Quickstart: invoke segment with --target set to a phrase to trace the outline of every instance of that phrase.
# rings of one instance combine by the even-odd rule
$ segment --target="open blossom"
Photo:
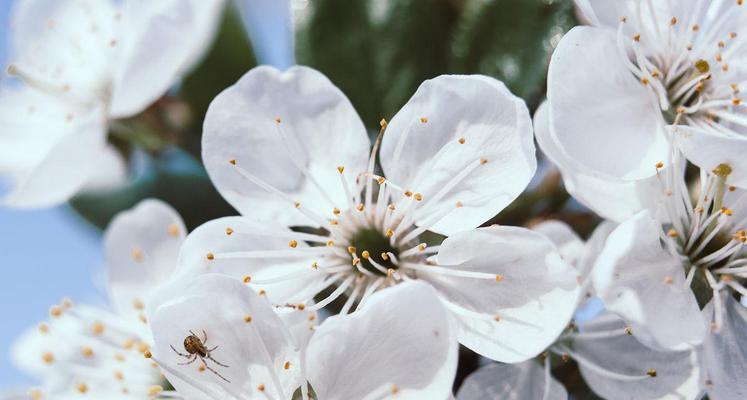
[[[287,309],[290,313],[303,317],[289,327],[266,299],[236,279],[215,273],[174,281],[158,290],[149,309],[155,341],[152,357],[162,368],[179,393],[188,398],[231,399],[272,399],[276,400],[305,399],[448,399],[456,370],[458,348],[454,331],[432,288],[423,283],[407,282],[393,289],[374,294],[362,309],[354,314],[329,317],[319,327],[309,310]],[[292,325],[300,326],[306,335],[293,335]]]
[[[660,189],[657,209],[643,211],[628,219],[612,232],[594,270],[593,284],[608,309],[622,316],[638,335],[639,339],[654,348],[683,349],[695,344],[702,347],[705,378],[704,386],[712,398],[740,398],[747,394],[747,389],[739,375],[747,369],[747,354],[744,346],[747,309],[737,300],[747,294],[747,256],[745,226],[747,222],[747,193],[729,184],[732,169],[724,164],[711,171],[701,171],[696,197],[692,199],[681,168],[682,158],[675,154],[671,167],[659,170]]]
[[[681,399],[698,399],[701,392],[700,370],[696,352],[692,350],[672,351],[652,349],[639,342],[635,330],[611,313],[606,312],[589,320],[574,322],[569,319],[568,327],[540,357],[517,364],[488,364],[468,376],[457,395],[457,400],[502,399],[553,400],[564,400],[568,398],[565,388],[551,375],[552,357],[560,364],[575,360],[586,382],[596,394],[610,400],[643,399],[656,399],[674,395]],[[584,280],[588,279],[596,259],[603,248],[608,235],[614,228],[614,224],[606,223],[599,226],[585,244],[567,225],[557,221],[547,221],[532,228],[552,238],[565,258],[575,266]],[[579,309],[585,307],[584,303],[579,303]]]
[[[507,206],[525,188],[536,167],[530,122],[525,104],[496,80],[482,76],[443,76],[424,82],[402,110],[383,129],[370,154],[367,133],[349,101],[326,77],[311,68],[295,67],[284,72],[268,67],[257,67],[212,102],[206,118],[203,140],[203,159],[217,190],[245,216],[216,219],[196,229],[187,239],[180,255],[179,268],[186,273],[222,273],[238,277],[277,304],[319,309],[342,297],[348,297],[340,309],[344,315],[364,303],[373,292],[403,281],[421,280],[431,284],[459,327],[459,342],[488,357],[513,362],[532,358],[559,333],[573,309],[579,292],[574,270],[562,260],[552,243],[545,236],[523,228],[496,226],[474,229]],[[427,247],[425,237],[435,234],[450,235],[438,246]],[[375,169],[377,154],[383,173]]]
[[[106,231],[105,246],[108,286],[113,311],[94,306],[74,304],[68,299],[50,309],[50,319],[29,330],[13,348],[13,355],[18,366],[39,380],[40,386],[29,391],[28,398],[35,399],[49,399],[77,398],[82,394],[99,399],[140,398],[153,398],[163,394],[173,398],[173,392],[163,391],[164,380],[158,367],[141,355],[154,345],[145,314],[149,292],[171,275],[175,268],[178,250],[187,232],[180,217],[171,207],[157,200],[145,200],[130,211],[123,212],[114,219]]]
[[[218,21],[223,0],[156,1],[132,0],[117,2],[110,0],[65,0],[53,2],[38,0],[23,0],[18,2],[11,21],[10,37],[13,50],[7,71],[24,82],[20,87],[5,87],[0,94],[0,176],[11,189],[1,200],[3,204],[22,207],[48,206],[67,200],[105,169],[113,170],[112,174],[124,174],[123,160],[107,143],[107,132],[119,119],[128,118],[142,111],[159,98],[196,62],[209,43]]]
[[[583,175],[615,181],[634,192],[633,182],[654,177],[657,163],[667,163],[670,145],[678,146],[689,160],[702,168],[711,170],[721,163],[731,164],[733,184],[743,187],[747,184],[747,164],[743,156],[747,150],[745,105],[740,97],[744,87],[743,48],[747,39],[747,10],[741,1],[725,0],[703,1],[678,0],[668,1],[620,1],[576,0],[579,10],[592,25],[576,27],[565,35],[552,56],[548,78],[548,134],[542,147],[553,146],[556,162]]]

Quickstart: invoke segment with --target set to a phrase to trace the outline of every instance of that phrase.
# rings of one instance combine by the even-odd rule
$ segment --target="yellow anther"
[[[229,164],[234,165],[236,165],[236,161],[235,159],[231,159],[227,162],[229,162]]]
[[[676,25],[678,21],[676,17],[673,16],[670,21],[670,23],[672,26]]]
[[[427,247],[427,244],[426,243],[422,243],[418,245],[418,247],[419,251],[425,251]]]
[[[264,384],[260,384],[257,386],[257,390],[261,392],[264,392],[265,390],[265,386]]]
[[[339,223],[339,221],[335,219],[332,219],[329,221],[331,225],[338,225]]]
[[[81,393],[86,393],[88,390],[88,386],[84,383],[81,382],[76,385],[77,390]]]
[[[169,225],[168,230],[169,235],[173,237],[177,237],[179,233],[179,227],[177,224],[173,223]]]
[[[248,284],[249,283],[250,283],[252,279],[251,276],[247,275],[245,276],[244,276],[242,280],[243,280],[243,282]]]
[[[719,41],[718,43],[718,47],[720,48],[724,48],[725,47],[725,43],[723,41]]]
[[[732,282],[733,280],[733,276],[731,275],[721,275],[720,277],[720,281],[727,282]]]
[[[394,204],[390,204],[389,203],[388,208],[390,211],[394,211],[396,208]]]
[[[627,21],[627,16],[621,16],[619,19],[620,22],[622,23],[626,23]]]
[[[352,246],[348,246],[347,249],[347,251],[351,254],[357,253],[355,252],[357,251],[356,247]]]
[[[289,369],[291,365],[290,361],[286,361],[283,366],[284,369],[287,370]]]
[[[641,37],[640,33],[636,33],[638,34],[633,35],[633,37],[632,37],[634,41],[639,42],[640,42]]]
[[[248,315],[246,315],[243,319],[245,323],[251,323],[252,321],[252,316]]]
[[[206,255],[207,260],[211,260],[211,261],[215,259],[215,255],[211,252],[208,252]]]
[[[504,278],[504,276],[500,274],[496,274],[495,277],[496,282],[501,282]]]
[[[379,123],[380,123],[380,129],[383,130],[388,126],[388,123],[385,118],[382,118]]]
[[[625,327],[624,329],[624,333],[627,335],[632,335],[633,333],[632,328],[630,327]]]
[[[389,258],[388,254],[386,252],[382,252],[380,255],[381,259],[385,261],[387,261]]]
[[[461,137],[458,139],[458,143],[460,144],[464,144],[466,141],[467,140],[463,137]]]
[[[356,208],[359,212],[363,212],[365,208],[364,206],[365,205],[361,203],[357,205]]]
[[[480,160],[479,160],[481,165],[483,165],[487,163],[489,161],[485,158],[480,158]]]
[[[663,281],[664,281],[665,284],[672,284],[673,282],[673,277],[669,276],[665,276]]]
[[[318,270],[318,264],[316,261],[312,263],[311,267],[316,270],[317,268]]]
[[[388,270],[387,268],[387,277],[390,278],[393,276],[394,272],[395,272],[393,268],[389,268]]]
[[[280,118],[279,116],[275,118],[275,122],[278,124],[280,124],[282,121],[281,116]]]
[[[695,32],[697,32],[700,28],[698,24],[693,24],[691,29]]]
[[[392,237],[394,235],[394,231],[391,229],[387,229],[386,233],[385,234],[386,237]]]
[[[411,197],[413,193],[411,192],[413,191],[407,190],[404,193],[404,195],[407,197]]]
[[[461,201],[457,201],[455,205],[456,205],[456,208],[461,208],[463,207],[463,203]]]
[[[144,358],[148,359],[152,358],[152,353],[150,351],[147,351],[143,352],[143,354]]]
[[[91,327],[91,332],[95,335],[100,335],[103,333],[104,329],[104,324],[99,321],[97,321],[93,323]]]
[[[152,398],[157,397],[160,395],[164,388],[158,385],[154,385],[149,387],[147,392],[148,396]]]
[[[656,163],[656,169],[660,169],[664,167],[664,163],[660,161]]]
[[[37,388],[36,388],[29,390],[29,396],[31,400],[43,400],[44,398],[44,394],[42,390]]]
[[[428,122],[428,118],[426,117],[421,117],[420,120],[421,123],[426,123]]]
[[[226,235],[230,235],[229,236],[233,234],[234,232],[234,231],[231,227],[227,227],[225,230]]]
[[[656,369],[652,368],[651,368],[647,370],[646,374],[650,377],[655,377],[657,376],[657,372]]]
[[[305,308],[305,304],[301,303],[298,303],[300,304],[296,304],[298,305],[296,306],[299,311],[303,311]]]
[[[143,258],[143,254],[141,249],[138,247],[134,247],[132,250],[131,254],[134,261],[137,262],[142,262]]]
[[[370,255],[369,251],[365,250],[361,253],[361,258],[363,258],[365,260],[369,259]]]
[[[335,216],[337,216],[341,214],[341,212],[338,208],[334,208],[333,211],[332,211]]]
[[[731,39],[734,39],[739,35],[735,32],[731,32],[729,36],[730,36]]]
[[[423,199],[423,195],[420,193],[415,193],[414,195],[414,199],[417,201],[422,201]]]
[[[674,238],[678,237],[679,236],[676,230],[674,229],[670,229],[667,233],[668,236]]]
[[[398,394],[400,390],[398,386],[393,384],[390,391],[394,395]]]
[[[360,262],[360,259],[356,257],[352,259],[352,264],[353,266],[357,266]]]
[[[678,106],[676,109],[676,113],[679,114],[684,114],[686,112],[686,108],[683,106]]]
[[[296,248],[298,246],[298,242],[295,240],[290,240],[289,242],[289,246],[292,248]]]
[[[299,209],[301,207],[301,203],[297,201],[295,201],[294,204],[294,208]]]
[[[41,323],[38,327],[40,333],[45,334],[49,332],[49,327],[47,324],[43,323]]]
[[[731,216],[733,213],[731,209],[724,207],[723,206],[720,210],[721,213],[727,216]]]
[[[496,314],[496,315],[493,316],[494,321],[496,322],[500,322],[501,318],[500,316]]]
[[[722,163],[712,170],[712,173],[720,177],[726,177],[731,174],[732,170],[731,166],[727,164],[723,163]]]
[[[647,78],[643,77],[642,79],[641,77],[641,82],[643,85],[647,85],[649,84],[649,80]]]
[[[50,315],[53,317],[58,317],[62,315],[62,307],[58,306],[52,306],[50,309]]]
[[[115,379],[121,381],[124,379],[124,374],[120,371],[115,371],[114,374],[113,373]]]
[[[335,245],[335,242],[333,240],[329,240],[330,241],[327,241],[326,245],[328,246],[326,247],[331,247]]]
[[[53,363],[54,363],[55,359],[54,354],[51,352],[44,352],[42,355],[42,360],[45,364],[49,365]]]
[[[342,174],[344,171],[345,167],[343,166],[338,166],[337,169],[340,174]]]
[[[266,290],[264,289],[260,289],[258,293],[261,296],[266,296]]]
[[[200,373],[204,372],[206,369],[207,368],[203,365],[199,365],[197,369]]]
[[[386,181],[387,180],[383,177],[379,177],[378,179],[377,177],[377,181],[379,185],[383,185]]]

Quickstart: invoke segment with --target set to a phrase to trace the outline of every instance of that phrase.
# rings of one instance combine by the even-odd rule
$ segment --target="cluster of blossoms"
[[[39,378],[41,386],[13,399],[123,398],[247,399],[565,399],[570,397],[552,369],[574,361],[590,390],[608,399],[747,399],[747,231],[747,117],[740,97],[747,7],[741,0],[576,0],[577,9],[589,26],[575,27],[562,38],[550,61],[546,101],[531,118],[526,104],[497,79],[476,75],[444,75],[425,81],[395,116],[382,120],[374,142],[347,97],[319,71],[304,67],[255,67],[213,100],[203,121],[202,158],[213,185],[241,215],[214,219],[189,232],[175,210],[158,200],[147,200],[114,218],[105,234],[107,281],[113,312],[64,300],[50,310],[50,319],[25,333],[13,349],[18,365]],[[63,201],[97,177],[102,156],[121,164],[107,149],[106,133],[159,98],[199,57],[213,33],[221,1],[82,1],[26,2],[18,13],[16,30],[34,25],[22,20],[44,21],[44,28],[14,34],[27,42],[7,71],[23,80],[23,86],[2,92],[1,124],[10,128],[0,136],[0,172],[13,183],[4,204],[34,207]],[[528,227],[486,225],[521,195],[537,170],[534,139],[562,174],[566,189],[581,203],[605,219],[585,241],[563,222],[547,221]],[[460,345],[486,359],[454,393]],[[195,40],[174,39],[187,25]]]

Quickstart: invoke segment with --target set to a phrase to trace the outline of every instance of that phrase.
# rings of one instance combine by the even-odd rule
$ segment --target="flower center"
[[[372,273],[384,276],[387,275],[378,268],[373,265],[374,262],[386,269],[396,269],[399,267],[393,262],[389,252],[399,257],[399,250],[390,244],[390,239],[382,232],[373,228],[365,227],[355,232],[349,241],[350,245],[349,251],[354,258],[356,253],[360,255],[360,263],[363,268]]]

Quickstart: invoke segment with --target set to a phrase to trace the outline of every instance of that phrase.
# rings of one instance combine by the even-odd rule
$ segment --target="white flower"
[[[474,229],[507,206],[526,186],[536,167],[530,122],[525,105],[496,80],[482,76],[442,76],[425,82],[385,129],[384,139],[377,140],[370,158],[367,133],[349,101],[328,79],[315,70],[298,66],[283,72],[267,67],[257,67],[213,101],[206,117],[203,140],[203,158],[212,180],[224,197],[245,216],[215,219],[192,232],[180,253],[180,268],[191,273],[219,272],[242,279],[277,304],[300,304],[318,310],[344,294],[348,296],[341,313],[347,313],[379,289],[414,278],[430,283],[459,325],[458,341],[483,355],[505,361],[522,361],[534,356],[555,338],[572,311],[579,291],[573,269],[561,260],[553,244],[542,235],[523,228],[497,226]],[[424,236],[437,237],[433,232],[450,236],[439,246],[427,247]],[[334,288],[311,307],[308,302],[328,288]],[[376,173],[374,156],[378,154],[384,174]],[[322,229],[294,231],[293,225]]]
[[[149,313],[156,343],[153,356],[180,394],[188,398],[289,400],[295,398],[338,399],[446,399],[450,394],[457,363],[458,347],[447,315],[436,299],[435,291],[424,283],[408,282],[393,289],[374,294],[361,310],[351,315],[329,317],[317,329],[314,321],[305,320],[308,310],[291,311],[302,316],[303,327],[312,334],[308,342],[298,343],[268,301],[236,279],[214,274],[173,282],[158,291]]]
[[[18,87],[5,87],[1,95],[0,175],[12,189],[1,199],[4,204],[22,207],[47,206],[66,201],[105,167],[124,173],[121,157],[112,158],[106,143],[107,129],[119,119],[130,117],[142,111],[159,98],[196,62],[207,46],[218,21],[222,0],[157,1],[131,0],[120,2],[109,0],[65,0],[53,2],[38,0],[20,0],[11,21],[11,41],[13,48],[8,72],[22,80],[25,85]]]
[[[155,397],[163,392],[163,379],[157,367],[141,355],[154,344],[145,313],[149,292],[168,277],[175,269],[178,250],[186,234],[184,224],[176,212],[166,204],[155,200],[145,200],[133,209],[117,216],[106,231],[105,247],[108,287],[114,312],[94,306],[74,305],[69,299],[50,309],[51,318],[26,332],[13,348],[13,356],[18,366],[40,380],[41,387],[29,391],[31,399],[58,399],[78,396],[82,393],[97,399],[142,398]]]
[[[605,313],[589,321],[571,322],[566,330],[547,350],[542,357],[514,365],[490,364],[473,373],[466,379],[457,396],[457,400],[471,400],[499,398],[549,400],[568,398],[565,388],[552,377],[550,357],[556,355],[563,364],[572,359],[576,361],[587,384],[599,395],[606,399],[621,400],[636,398],[661,399],[671,396],[681,399],[697,399],[700,394],[700,372],[696,353],[691,350],[676,351],[656,350],[646,347],[638,341],[636,331],[612,314]],[[548,235],[559,247],[564,257],[577,267],[582,277],[587,277],[594,262],[614,225],[605,223],[599,226],[585,244],[566,224],[555,221],[547,221],[533,228]]]
[[[685,181],[680,159],[675,155],[671,168],[659,170],[660,190],[658,211],[645,210],[628,219],[612,232],[594,270],[593,284],[608,309],[620,315],[631,325],[641,341],[654,348],[681,349],[700,344],[705,355],[703,368],[708,378],[704,386],[715,399],[719,393],[747,393],[747,387],[724,377],[747,370],[747,357],[743,348],[747,311],[736,299],[746,294],[747,260],[745,225],[747,221],[747,193],[727,183],[732,169],[724,164],[711,171],[701,171],[696,200],[692,200]]]
[[[743,49],[747,35],[747,11],[740,1],[725,0],[703,1],[680,0],[664,1],[623,0],[619,1],[577,0],[578,7],[593,26],[575,27],[563,37],[552,57],[548,77],[548,114],[549,130],[545,141],[554,148],[556,161],[583,174],[630,183],[655,176],[657,163],[668,161],[670,143],[683,150],[690,161],[705,169],[711,169],[722,163],[732,165],[734,185],[747,186],[747,164],[743,156],[747,150],[747,120],[740,94],[744,87]]]

